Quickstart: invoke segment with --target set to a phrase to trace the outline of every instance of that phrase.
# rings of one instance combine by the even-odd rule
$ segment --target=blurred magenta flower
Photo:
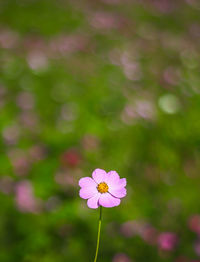
[[[25,110],[19,115],[20,124],[24,127],[30,130],[35,133],[36,133],[40,130],[38,129],[39,127],[39,121],[38,116],[34,113],[36,112]]]
[[[164,232],[160,234],[158,238],[158,243],[159,247],[163,250],[170,251],[174,249],[178,241],[178,238],[176,234],[171,232]]]
[[[40,51],[36,50],[38,51],[33,51],[29,52],[29,55],[28,53],[26,60],[27,58],[27,62],[30,68],[35,71],[45,71],[48,67],[48,58],[46,54],[45,53],[45,52]]]
[[[162,0],[151,0],[150,2],[155,9],[161,13],[162,13],[166,14],[171,13],[176,9],[178,8],[178,1]]]
[[[92,135],[87,134],[83,137],[82,142],[82,144],[83,148],[87,151],[93,151],[97,150],[100,144],[100,142],[98,138]]]
[[[19,139],[20,135],[20,131],[21,131],[18,125],[10,125],[12,126],[8,126],[4,128],[2,133],[5,143],[9,145],[12,145],[17,143]]]
[[[17,45],[19,41],[19,37],[18,33],[10,30],[11,29],[2,28],[0,31],[0,47],[2,48],[9,49],[16,48]]]
[[[16,194],[15,198],[17,206],[20,211],[25,212],[37,213],[39,210],[39,200],[35,198],[32,185],[28,180],[22,180],[24,181],[20,181],[16,186]]]
[[[143,229],[141,233],[141,237],[142,237],[144,241],[151,245],[153,245],[157,243],[157,230],[152,226],[148,224],[146,224]]]
[[[137,221],[131,220],[133,221],[128,221],[122,224],[120,228],[120,231],[122,235],[128,238],[132,237],[138,234],[138,231],[141,226],[141,224]]]
[[[200,215],[196,214],[197,215],[192,215],[189,219],[188,223],[189,227],[191,230],[192,231],[198,234],[199,236],[200,232]]]
[[[119,25],[119,18],[113,14],[105,12],[97,12],[92,16],[91,20],[91,24],[94,28],[99,29],[104,29],[102,30],[109,29],[114,29],[118,27]]]
[[[60,170],[56,173],[55,178],[55,180],[61,187],[66,188],[66,187],[68,188],[72,186],[76,186],[77,185],[76,181],[74,177],[77,176],[79,176],[80,170],[78,169],[73,170],[73,176],[69,169],[65,169],[67,170]]]
[[[20,92],[16,99],[16,104],[23,110],[30,110],[34,108],[35,101],[34,100],[34,96],[29,92]]]
[[[200,240],[198,239],[194,244],[194,249],[197,256],[200,256]]]
[[[61,156],[61,162],[63,166],[68,166],[72,168],[72,167],[74,168],[78,166],[80,164],[81,160],[81,156],[79,152],[75,149],[72,148],[64,152]]]
[[[43,145],[36,145],[38,144],[34,145],[29,149],[28,154],[30,158],[31,162],[36,162],[42,160],[46,158],[48,152],[46,147]]]
[[[125,254],[123,253],[117,253],[114,257],[112,261],[115,262],[131,262],[130,258]]]
[[[80,51],[82,51],[87,48],[88,44],[88,40],[85,36],[77,34],[74,34],[70,35],[61,35],[54,38],[50,41],[49,46],[49,50],[50,54],[56,57],[60,54],[61,55],[67,55]]]
[[[80,197],[84,199],[88,199],[87,204],[89,208],[97,209],[100,206],[107,207],[111,207],[118,206],[121,202],[120,198],[122,198],[126,196],[126,188],[125,190],[126,183],[126,179],[124,178],[121,179],[116,171],[111,171],[107,173],[104,170],[100,169],[95,169],[92,174],[92,178],[88,177],[81,178],[79,181],[79,185],[81,188],[79,193]]]
[[[31,163],[26,151],[25,151],[18,149],[12,149],[8,151],[8,156],[12,165],[14,171],[16,175],[23,176],[27,175],[31,167]]]

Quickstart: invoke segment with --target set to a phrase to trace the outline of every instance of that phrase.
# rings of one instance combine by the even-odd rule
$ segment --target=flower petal
[[[100,195],[100,193],[98,193],[92,197],[88,199],[87,204],[89,208],[95,209],[99,207],[99,203],[98,203]]]
[[[98,191],[96,187],[97,186],[91,186],[89,187],[85,187],[81,188],[79,192],[79,196],[84,199],[87,199],[92,197],[98,193]],[[96,183],[94,184],[96,185]]]
[[[123,187],[118,189],[116,188],[117,189],[113,188],[109,188],[109,192],[115,197],[120,198],[122,198],[126,196],[126,188]]]
[[[107,175],[106,171],[105,171],[102,169],[95,169],[92,174],[92,176],[96,183],[106,182],[105,181],[107,177]]]
[[[99,205],[100,205],[104,207],[111,207],[118,206],[120,203],[121,202],[120,199],[114,197],[109,193],[103,193],[105,194],[101,194],[99,200]]]
[[[115,181],[111,183],[110,184],[110,188],[118,190],[125,187],[126,185],[126,178],[122,178],[122,179],[117,180],[119,181]]]
[[[125,187],[127,183],[126,178],[121,178],[123,179],[120,179],[118,184],[120,188],[121,187]]]
[[[94,180],[90,177],[84,177],[80,179],[79,182],[79,186],[82,187],[93,187],[91,186],[96,187],[97,186]]]
[[[115,171],[110,171],[107,173],[107,177],[106,182],[107,182],[109,187],[113,185],[118,183],[120,179],[120,178],[117,172]]]

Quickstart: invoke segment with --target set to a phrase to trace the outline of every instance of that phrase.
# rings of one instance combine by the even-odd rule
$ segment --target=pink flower
[[[88,199],[87,204],[89,208],[97,209],[100,206],[107,207],[111,207],[118,206],[121,202],[120,198],[122,198],[126,196],[126,188],[125,190],[126,183],[126,179],[124,178],[120,179],[120,178],[116,171],[111,171],[107,173],[104,170],[100,169],[95,169],[92,174],[92,178],[90,177],[85,177],[80,179],[79,181],[79,185],[81,188],[79,193],[80,197],[84,199]]]
[[[81,155],[74,149],[69,149],[69,150],[63,153],[61,157],[61,162],[63,166],[76,167],[80,164],[81,160]]]
[[[130,258],[125,254],[123,253],[119,253],[115,255],[112,261],[115,262],[131,262]]]
[[[20,211],[21,210],[22,212],[26,212],[37,213],[39,210],[39,199],[36,199],[33,192],[33,188],[31,183],[27,180],[23,180],[16,185],[16,203]]]
[[[158,238],[158,244],[161,249],[164,250],[170,251],[174,249],[177,244],[178,240],[178,238],[176,234],[171,232],[164,232],[160,234]]]
[[[189,227],[191,230],[199,235],[200,235],[200,215],[196,214],[196,215],[191,216],[188,223],[189,225]]]
[[[199,256],[200,256],[200,241],[198,240],[197,240],[194,245],[194,249],[196,254]]]

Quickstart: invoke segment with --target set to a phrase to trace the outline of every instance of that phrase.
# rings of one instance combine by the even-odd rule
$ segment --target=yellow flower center
[[[108,186],[105,182],[102,182],[98,184],[97,189],[100,193],[104,193],[108,192],[109,187]]]

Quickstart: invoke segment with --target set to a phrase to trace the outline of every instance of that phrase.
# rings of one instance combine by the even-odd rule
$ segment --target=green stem
[[[97,260],[99,247],[100,237],[101,228],[102,218],[102,206],[100,206],[100,214],[99,219],[98,230],[97,241],[96,252],[94,260],[94,262],[98,261]]]

